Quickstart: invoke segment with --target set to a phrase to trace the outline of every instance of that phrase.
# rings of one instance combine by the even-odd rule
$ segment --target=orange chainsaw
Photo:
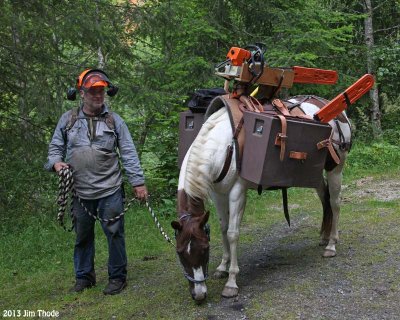
[[[233,47],[230,49],[226,57],[226,60],[215,67],[215,74],[229,80],[236,80],[242,82],[251,82],[265,85],[276,86],[280,86],[288,88],[292,87],[293,83],[324,84],[335,84],[338,79],[337,71],[331,70],[327,70],[295,66],[291,68],[273,68],[264,65],[262,50],[255,46],[250,46],[245,48]],[[250,48],[254,50],[246,50]],[[257,77],[256,81],[253,80]]]

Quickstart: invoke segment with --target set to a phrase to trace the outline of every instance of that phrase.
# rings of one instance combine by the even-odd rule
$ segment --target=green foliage
[[[390,98],[399,98],[400,86],[399,76],[400,72],[400,43],[398,38],[397,42],[389,43],[382,44],[381,46],[377,47],[374,53],[378,66],[377,67],[377,74],[378,80],[381,84],[380,89]]]
[[[361,171],[375,172],[394,171],[399,170],[400,166],[400,145],[394,145],[383,141],[381,142],[375,142],[371,144],[364,144],[356,143],[353,147],[348,157],[347,164],[348,171],[354,171],[358,174]]]
[[[382,94],[382,99],[383,110],[382,119],[382,127],[384,131],[384,140],[390,143],[395,145],[400,146],[400,96],[395,100],[389,100],[386,95]]]

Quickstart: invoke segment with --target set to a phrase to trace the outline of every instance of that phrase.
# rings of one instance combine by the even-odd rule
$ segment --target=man
[[[84,71],[77,80],[77,87],[82,101],[79,108],[65,113],[61,116],[49,146],[48,161],[45,166],[46,170],[59,172],[63,168],[71,168],[73,172],[74,184],[78,199],[74,197],[73,210],[75,221],[76,240],[74,251],[74,267],[76,276],[75,291],[80,292],[95,285],[96,281],[94,266],[95,247],[94,240],[94,226],[95,220],[85,211],[84,206],[92,213],[102,219],[110,219],[120,214],[123,210],[124,193],[122,186],[122,175],[119,163],[120,159],[135,195],[139,200],[145,200],[147,196],[147,189],[145,185],[143,173],[132,138],[125,123],[118,114],[110,111],[104,102],[106,87],[108,95],[115,95],[117,88],[111,84],[107,76],[103,71],[96,69]],[[107,239],[109,253],[108,268],[109,282],[104,290],[104,294],[118,294],[126,287],[127,263],[124,233],[124,216],[112,223],[100,222]]]

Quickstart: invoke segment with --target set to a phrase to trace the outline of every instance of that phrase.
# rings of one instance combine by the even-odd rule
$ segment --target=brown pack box
[[[317,143],[330,138],[332,128],[327,124],[320,123],[315,121],[292,117],[287,117],[287,135],[285,151],[283,161],[280,160],[281,147],[275,143],[276,138],[278,133],[282,132],[282,127],[280,119],[276,116],[266,113],[254,113],[245,111],[244,116],[245,142],[244,145],[241,172],[241,177],[264,188],[275,187],[307,187],[314,188],[318,186],[321,180],[323,170],[327,154],[327,148],[317,149]],[[307,158],[301,160],[290,157],[297,154]]]
[[[191,110],[180,113],[179,132],[178,158],[178,167],[180,168],[187,151],[196,137],[204,121],[204,113],[193,113]]]

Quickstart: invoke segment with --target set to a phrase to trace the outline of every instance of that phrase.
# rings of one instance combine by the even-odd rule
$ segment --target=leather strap
[[[233,139],[237,139],[242,128],[244,123],[244,117],[242,116],[237,126],[233,135]]]
[[[227,148],[225,161],[222,169],[219,175],[215,181],[214,182],[214,183],[218,183],[222,181],[225,177],[229,169],[232,160],[233,150],[234,141],[237,140],[237,139],[242,128],[244,123],[244,118],[243,115],[235,129],[232,142]]]
[[[231,163],[233,152],[233,142],[230,146],[229,144],[226,151],[226,156],[225,160],[224,165],[219,175],[215,181],[214,182],[214,183],[218,183],[222,181],[226,175],[229,169]]]
[[[283,161],[284,159],[285,151],[286,147],[287,131],[287,122],[285,117],[281,115],[277,115],[281,122],[281,132],[277,134],[275,141],[275,145],[281,147],[280,156],[280,161]]]
[[[290,151],[289,156],[289,158],[299,160],[306,160],[307,158],[307,153],[305,152]]]
[[[246,109],[250,111],[252,111],[258,113],[262,112],[264,109],[261,103],[255,98],[251,96],[249,96],[241,95],[239,99],[245,106]]]
[[[319,150],[323,148],[327,147],[330,154],[335,163],[338,164],[340,163],[340,159],[337,154],[331,142],[331,139],[326,139],[317,143],[317,149]]]
[[[290,109],[290,114],[292,117],[296,117],[304,119],[312,120],[313,118],[313,117],[306,114],[304,112],[300,107],[295,107]]]
[[[275,106],[279,112],[285,116],[290,116],[290,113],[286,105],[279,99],[274,99],[272,102],[273,106]]]

